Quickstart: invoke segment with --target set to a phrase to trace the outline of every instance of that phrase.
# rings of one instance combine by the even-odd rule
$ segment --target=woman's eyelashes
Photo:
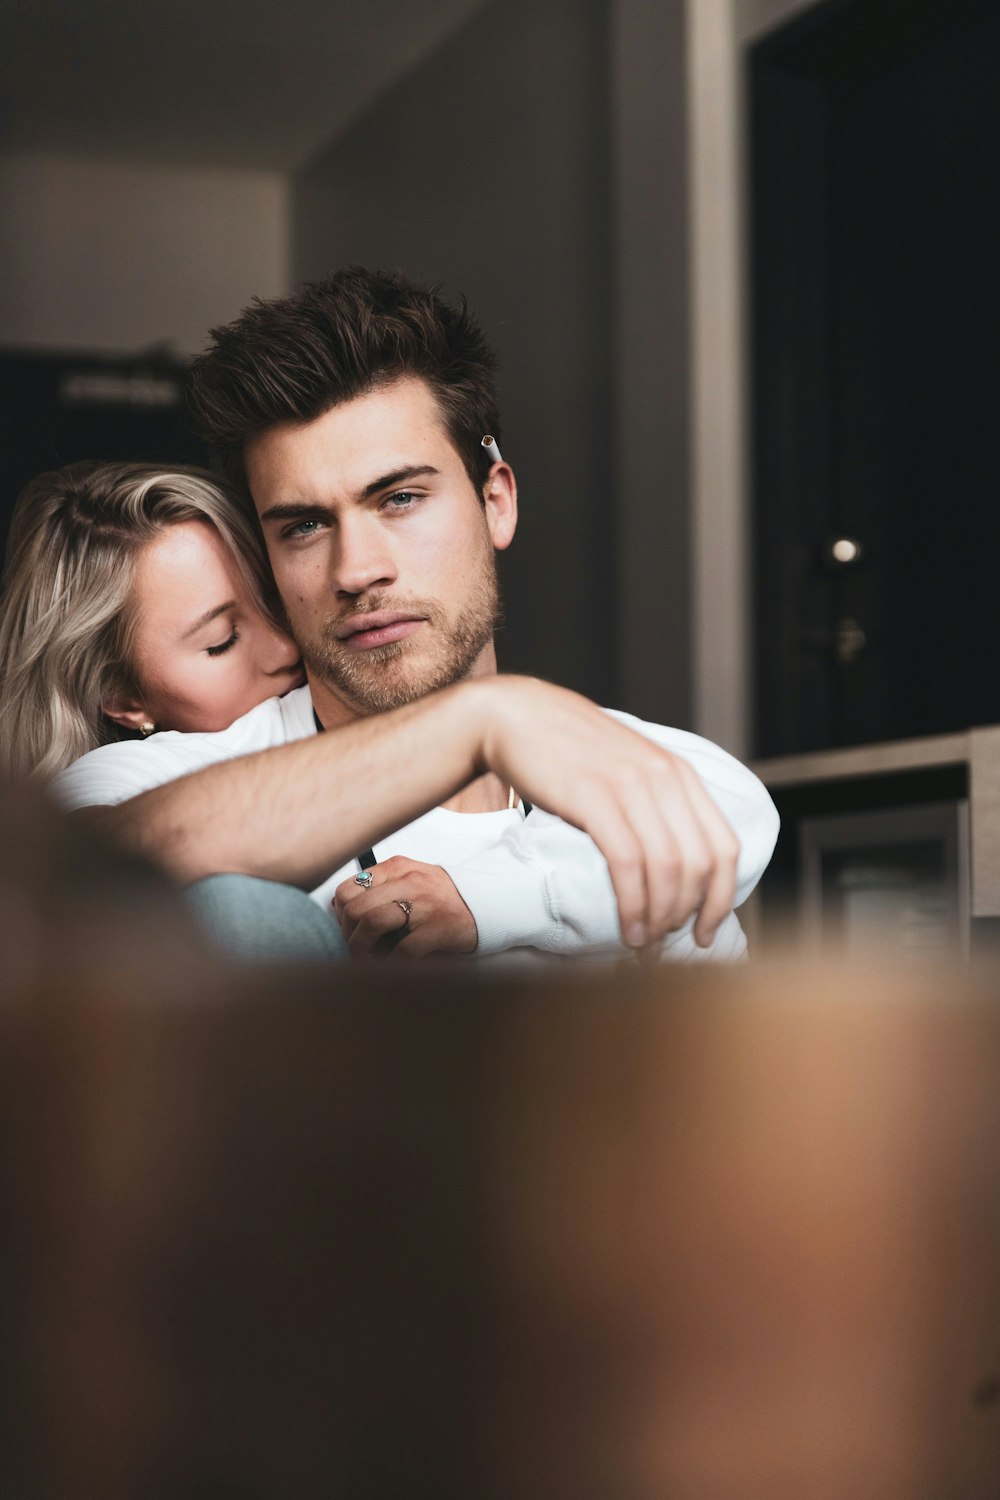
[[[206,648],[209,656],[215,657],[223,655],[233,647],[239,639],[239,631],[233,626],[232,632],[228,639],[217,645]]]

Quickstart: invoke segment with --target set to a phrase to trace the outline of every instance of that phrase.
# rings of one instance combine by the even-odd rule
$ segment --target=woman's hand
[[[491,769],[534,803],[588,833],[606,858],[618,905],[623,941],[634,949],[656,944],[695,915],[694,939],[706,948],[734,903],[739,840],[687,762],[620,723],[576,693],[529,678],[503,677],[467,683],[466,690],[482,694],[482,769]]]

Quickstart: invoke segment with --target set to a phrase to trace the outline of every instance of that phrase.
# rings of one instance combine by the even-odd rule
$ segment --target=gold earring
[[[146,738],[156,731],[156,725],[152,720],[146,719],[138,726],[141,737]]]

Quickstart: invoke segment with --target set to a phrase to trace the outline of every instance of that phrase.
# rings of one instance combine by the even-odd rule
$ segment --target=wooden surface
[[[926,769],[963,763],[969,760],[973,735],[984,731],[969,732],[769,758],[751,763],[752,769],[770,788],[903,771]]]
[[[0,1487],[5,1495],[141,1500],[193,1495],[538,1500],[912,1500],[948,1495],[994,1500],[1000,1486],[1000,974],[684,967],[648,976],[631,964],[615,977],[563,970],[554,981],[476,983],[473,970],[275,971],[217,979],[166,1001],[79,983],[37,988],[30,1004],[0,1016],[0,1174],[4,1375]]]
[[[972,868],[972,916],[1000,916],[1000,727],[989,727],[972,731],[970,735],[970,817]]]
[[[175,892],[19,796],[0,808],[0,907],[5,963],[0,972],[0,1494],[21,1500],[177,1500],[178,1495],[276,1500],[713,1500],[996,1500],[1000,1475],[1000,969],[810,965],[551,968],[540,978],[481,973],[474,964],[232,968],[201,951]]]
[[[961,733],[759,760],[751,767],[768,787],[776,790],[793,786],[847,781],[854,778],[966,764],[969,769],[969,806],[971,841],[971,901],[973,917],[1000,917],[1000,726],[986,726]]]

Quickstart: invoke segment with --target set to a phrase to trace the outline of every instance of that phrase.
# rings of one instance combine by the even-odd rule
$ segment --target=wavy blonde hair
[[[213,474],[194,468],[169,469],[150,465],[77,463],[35,478],[20,496],[12,519],[0,603],[0,770],[8,776],[47,779],[97,745],[131,736],[103,714],[103,704],[140,689],[130,662],[136,563],[141,550],[168,525],[193,520],[208,520],[224,540],[260,611],[271,621],[285,629],[260,538],[247,515]]]

